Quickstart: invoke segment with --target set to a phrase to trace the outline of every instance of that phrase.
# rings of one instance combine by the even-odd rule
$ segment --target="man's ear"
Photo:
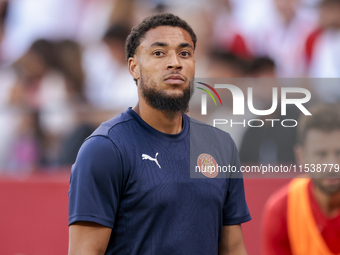
[[[294,147],[294,152],[296,161],[298,165],[303,165],[304,163],[304,150],[302,145],[298,144],[297,143]]]
[[[135,54],[134,56],[129,58],[128,61],[128,65],[130,74],[134,77],[134,79],[138,80],[140,77],[140,72],[138,62],[137,56]]]

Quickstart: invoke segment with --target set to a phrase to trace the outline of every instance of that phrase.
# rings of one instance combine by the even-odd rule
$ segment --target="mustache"
[[[183,75],[178,71],[171,71],[171,72],[167,74],[162,78],[166,79],[170,76],[173,75],[177,75],[181,77],[185,82],[187,81],[187,77]]]

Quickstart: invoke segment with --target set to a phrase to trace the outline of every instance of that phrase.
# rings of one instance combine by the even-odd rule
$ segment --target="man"
[[[117,114],[124,110],[129,106],[134,104],[137,100],[137,93],[133,89],[135,85],[126,67],[126,58],[124,50],[125,45],[125,41],[130,32],[131,28],[123,24],[114,24],[106,32],[102,40],[95,44],[85,48],[84,55],[84,67],[86,74],[86,81],[85,86],[86,96],[91,104],[95,106],[96,108],[104,110],[113,110],[117,112]],[[124,87],[120,85],[124,83]]]
[[[311,178],[295,178],[286,186],[277,192],[268,200],[264,214],[263,233],[263,255],[328,255],[340,253],[340,178],[339,170],[340,158],[340,109],[338,105],[319,105],[311,110],[312,116],[303,116],[299,123],[298,136],[298,144],[295,151],[298,167],[306,168]]]
[[[317,9],[319,18],[317,26],[310,33],[305,42],[305,53],[306,65],[309,77],[324,78],[340,78],[339,63],[340,53],[338,45],[340,44],[340,0],[321,0]],[[323,85],[319,87],[316,87],[318,95],[327,102],[334,102],[340,98],[340,93],[337,86],[332,87],[325,89]]]
[[[69,194],[69,219],[70,229],[69,254],[239,254],[246,254],[240,223],[251,220],[244,196],[243,180],[239,178],[228,179],[216,178],[190,178],[190,151],[201,161],[233,164],[239,167],[239,161],[235,145],[228,134],[204,124],[193,121],[185,114],[191,94],[192,84],[190,80],[194,77],[195,69],[194,51],[196,44],[196,36],[188,24],[173,14],[159,14],[147,18],[133,29],[126,42],[126,52],[130,74],[136,79],[139,99],[136,105],[114,118],[102,124],[82,145],[71,173],[71,184]],[[202,144],[205,133],[213,138],[220,136],[218,145],[208,145],[200,149],[195,144]],[[212,156],[204,153],[212,154],[214,150],[223,152]],[[196,129],[206,130],[203,134],[191,130]],[[195,143],[191,143],[190,136]]]

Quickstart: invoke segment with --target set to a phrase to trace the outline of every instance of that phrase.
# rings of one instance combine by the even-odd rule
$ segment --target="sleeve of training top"
[[[223,208],[223,225],[234,225],[243,223],[247,221],[251,220],[251,218],[245,197],[244,185],[242,176],[241,172],[231,173],[231,178],[227,179],[228,183],[229,181],[226,199]],[[240,172],[240,161],[237,149],[235,143],[232,141],[233,148],[232,149],[233,153],[232,154],[231,166],[236,166],[236,170]]]
[[[288,185],[287,185],[281,189],[273,194],[268,200],[264,209],[262,225],[262,254],[265,255],[291,255],[291,252],[288,234],[287,223],[287,203]]]
[[[87,221],[94,222],[112,228],[114,224],[115,218],[124,184],[124,177],[121,156],[116,146],[109,138],[102,136],[94,136],[86,140],[81,147],[78,153],[76,161],[72,167],[69,192],[69,225],[78,221]]]

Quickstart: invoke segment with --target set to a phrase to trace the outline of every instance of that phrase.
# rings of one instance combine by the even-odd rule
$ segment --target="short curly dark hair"
[[[150,29],[156,28],[160,26],[167,26],[178,27],[182,28],[188,32],[194,44],[194,50],[196,46],[197,39],[196,35],[193,30],[188,24],[188,23],[177,16],[170,13],[159,13],[161,14],[156,14],[148,17],[143,20],[140,24],[134,27],[129,35],[126,40],[125,46],[126,60],[128,61],[129,58],[134,56],[137,48],[140,44],[141,40]]]

